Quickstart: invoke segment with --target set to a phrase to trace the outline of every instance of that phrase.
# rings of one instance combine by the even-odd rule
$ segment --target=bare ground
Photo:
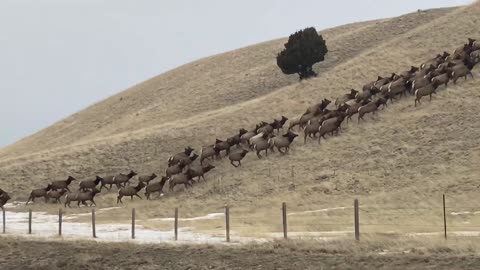
[[[391,240],[360,242],[301,242],[281,241],[267,244],[242,246],[180,245],[146,245],[82,242],[58,241],[44,242],[23,240],[3,237],[0,241],[0,267],[5,270],[22,269],[48,270],[63,269],[198,269],[386,269],[408,270],[413,269],[478,269],[480,257],[473,243],[453,240],[449,243],[435,243],[425,246],[418,246],[416,242],[402,243],[402,248],[398,249],[399,243]]]

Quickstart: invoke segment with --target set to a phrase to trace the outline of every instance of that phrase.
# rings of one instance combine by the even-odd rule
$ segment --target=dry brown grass
[[[254,244],[241,246],[183,245],[137,245],[130,243],[96,243],[88,241],[49,241],[45,242],[3,237],[0,242],[0,268],[5,269],[87,269],[147,269],[403,269],[477,269],[480,262],[478,241],[462,238],[439,241],[435,240],[425,241],[376,235],[378,236],[366,238],[359,242],[353,240],[331,241],[280,241],[263,244]]]
[[[249,127],[260,121],[283,115],[292,117],[302,112],[306,106],[325,97],[335,98],[351,87],[358,88],[377,76],[401,71],[444,50],[452,50],[469,37],[480,37],[479,21],[480,3],[466,7],[434,10],[423,13],[415,13],[396,18],[350,25],[325,31],[330,52],[327,61],[314,67],[321,72],[318,78],[298,83],[294,76],[285,77],[275,68],[274,55],[284,40],[276,40],[201,60],[155,78],[97,104],[41,132],[2,150],[0,154],[0,184],[19,198],[25,197],[31,185],[42,185],[51,177],[61,178],[69,174],[83,176],[126,170],[130,167],[143,173],[163,171],[167,157],[188,145],[196,147],[230,135],[240,127]],[[475,230],[480,223],[474,212],[478,205],[478,182],[480,155],[477,135],[480,130],[480,123],[477,119],[479,93],[477,80],[469,80],[438,92],[431,103],[425,100],[421,106],[414,108],[412,97],[406,98],[385,109],[373,121],[369,115],[364,123],[345,125],[341,136],[327,139],[319,147],[315,141],[304,145],[297,141],[287,156],[272,155],[259,161],[250,153],[240,169],[235,169],[225,161],[214,162],[218,169],[207,176],[208,181],[187,192],[179,191],[152,202],[125,200],[124,209],[112,210],[105,219],[116,222],[128,220],[130,214],[125,207],[136,207],[141,219],[172,216],[174,207],[180,207],[182,216],[198,216],[221,211],[226,203],[232,206],[233,229],[242,234],[280,231],[280,203],[286,201],[291,212],[344,206],[351,207],[355,197],[360,199],[362,211],[363,230],[367,232],[429,232],[442,230],[437,226],[442,222],[441,194],[445,192],[452,211],[472,211],[462,216],[449,215],[449,221],[455,230]],[[289,223],[292,231],[351,230],[352,218],[351,209],[303,216],[291,216]],[[99,206],[115,205],[115,193],[100,196],[97,202]],[[217,220],[210,225],[198,224],[199,228],[219,226]],[[36,205],[34,209],[45,209],[45,205]],[[294,165],[295,177],[290,176]],[[53,211],[56,206],[47,206]]]

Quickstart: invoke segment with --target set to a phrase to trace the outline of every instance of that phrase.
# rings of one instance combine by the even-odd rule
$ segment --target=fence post
[[[282,215],[283,227],[283,231],[284,239],[287,239],[287,211],[286,204],[284,201],[282,204]]]
[[[131,234],[132,239],[135,239],[135,208],[132,208],[132,227],[131,231],[132,235]]]
[[[6,214],[5,209],[2,208],[2,212],[3,226],[3,232],[5,235],[6,231]]]
[[[97,238],[96,233],[96,222],[95,209],[92,209],[92,232],[93,238]]]
[[[29,209],[29,219],[28,230],[28,234],[31,234],[32,232],[32,211],[33,210]]]
[[[62,236],[62,210],[60,207],[59,212],[59,223],[58,232],[59,236]]]
[[[229,242],[230,242],[230,222],[229,207],[227,204],[225,207],[225,213],[226,229],[226,241]]]
[[[359,224],[359,204],[358,199],[355,199],[354,202],[354,211],[355,235],[355,240],[357,240],[358,241],[360,237]]]
[[[446,215],[446,209],[445,198],[445,194],[443,194],[443,210],[444,226],[444,238],[447,239],[447,232]]]
[[[175,240],[178,240],[178,208],[175,208],[174,221],[174,228]]]

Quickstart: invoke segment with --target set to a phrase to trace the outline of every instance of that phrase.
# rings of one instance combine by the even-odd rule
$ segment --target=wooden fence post
[[[226,241],[229,242],[230,242],[230,222],[229,207],[227,204],[225,207],[225,213],[226,229]]]
[[[357,240],[358,241],[360,237],[359,224],[359,204],[358,199],[355,199],[354,202],[354,216],[355,236],[355,240]]]
[[[284,239],[287,239],[287,211],[286,204],[284,201],[282,204],[282,215],[283,227],[283,231]]]
[[[174,230],[175,240],[178,240],[178,208],[175,208],[174,219]]]
[[[132,227],[131,231],[132,235],[131,234],[132,239],[135,239],[135,208],[132,208]]]
[[[59,223],[58,232],[59,236],[62,236],[62,210],[60,207],[59,212]]]
[[[444,226],[444,238],[447,239],[447,232],[446,215],[446,207],[445,198],[445,194],[443,194],[443,210]]]
[[[32,232],[32,211],[33,210],[29,209],[29,215],[28,234],[31,234]]]
[[[5,209],[2,208],[2,212],[3,226],[3,232],[5,235],[6,231],[6,214]]]
[[[92,232],[93,238],[97,238],[96,233],[96,222],[95,209],[92,209]]]

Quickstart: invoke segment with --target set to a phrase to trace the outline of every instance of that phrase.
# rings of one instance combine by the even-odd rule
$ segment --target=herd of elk
[[[73,194],[69,188],[70,184],[77,179],[70,175],[66,180],[54,181],[50,183],[45,187],[32,190],[26,204],[38,198],[52,199],[61,204],[60,198],[65,195],[65,207],[70,207],[71,201],[76,201],[78,206],[87,205],[87,201],[91,202],[90,206],[95,205],[94,197],[105,187],[110,191],[114,184],[118,190],[117,203],[122,203],[123,196],[143,198],[138,194],[145,187],[145,195],[148,201],[151,194],[157,192],[161,197],[165,185],[168,184],[169,190],[173,191],[176,185],[183,185],[188,188],[201,179],[205,180],[205,174],[216,167],[210,164],[204,165],[205,161],[214,161],[226,156],[234,167],[241,167],[242,161],[250,151],[255,151],[259,159],[263,157],[261,153],[275,152],[274,147],[282,154],[288,153],[292,142],[299,135],[291,131],[297,126],[299,130],[304,132],[304,143],[310,138],[318,138],[318,142],[328,134],[337,135],[341,129],[342,122],[346,119],[348,124],[354,114],[358,114],[358,122],[364,119],[365,114],[376,114],[379,107],[409,94],[415,96],[414,105],[420,104],[421,97],[427,96],[431,99],[437,88],[442,85],[447,86],[451,80],[455,84],[460,77],[466,80],[469,75],[473,78],[472,70],[476,64],[480,62],[480,45],[476,40],[468,38],[468,42],[456,48],[453,54],[445,52],[427,60],[418,67],[414,66],[398,74],[392,73],[388,76],[380,76],[364,85],[361,91],[352,89],[347,93],[336,98],[334,104],[337,109],[327,109],[331,101],[325,98],[320,102],[308,107],[303,114],[290,120],[284,116],[269,122],[262,121],[249,130],[242,128],[237,133],[223,140],[217,138],[213,144],[202,147],[199,156],[190,145],[183,151],[173,155],[167,160],[167,168],[160,181],[150,183],[157,178],[157,174],[139,175],[137,186],[130,186],[130,180],[138,174],[132,170],[127,174],[108,175],[103,177],[97,176],[93,179],[80,181],[78,191]],[[8,193],[0,189],[0,205],[2,209],[10,198]],[[288,131],[282,134],[281,131],[288,120]]]

